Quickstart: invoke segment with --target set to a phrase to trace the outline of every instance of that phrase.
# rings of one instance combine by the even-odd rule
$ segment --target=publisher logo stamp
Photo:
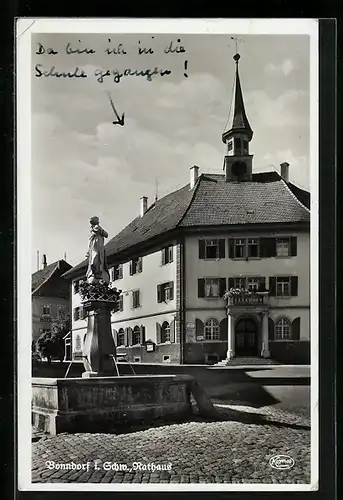
[[[275,455],[270,458],[269,463],[272,468],[281,470],[288,469],[292,468],[294,466],[295,462],[293,458],[293,457],[286,455]]]

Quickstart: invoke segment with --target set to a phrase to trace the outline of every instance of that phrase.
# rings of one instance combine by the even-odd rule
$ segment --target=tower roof
[[[240,56],[237,52],[233,58],[236,64],[236,69],[234,89],[232,103],[229,117],[226,129],[223,134],[222,138],[224,143],[226,142],[227,138],[238,132],[247,133],[249,142],[252,139],[253,133],[246,115],[244,103],[242,90],[240,80],[238,67],[239,63]]]

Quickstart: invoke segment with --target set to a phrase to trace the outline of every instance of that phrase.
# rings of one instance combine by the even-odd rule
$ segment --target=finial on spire
[[[233,57],[234,61],[235,59],[236,64],[238,64],[240,57],[241,57],[239,53],[236,53]]]

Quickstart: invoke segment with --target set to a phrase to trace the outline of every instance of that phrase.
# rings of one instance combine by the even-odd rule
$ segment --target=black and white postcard
[[[49,491],[312,491],[318,488],[318,22],[314,19],[23,19],[17,21],[17,60],[18,326],[18,478],[20,490]]]

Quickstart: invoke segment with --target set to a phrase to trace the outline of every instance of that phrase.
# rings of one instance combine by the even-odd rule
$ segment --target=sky
[[[97,215],[111,239],[139,214],[140,196],[147,196],[149,205],[155,200],[156,190],[159,198],[188,183],[190,166],[199,165],[199,173],[222,173],[224,149],[221,137],[228,118],[232,96],[235,66],[232,58],[236,51],[235,42],[230,38],[236,34],[220,35],[205,34],[193,35],[114,35],[98,34],[72,35],[54,34],[32,34],[32,74],[31,85],[32,141],[31,167],[32,185],[32,272],[37,271],[37,251],[47,255],[48,264],[61,258],[66,254],[68,263],[75,265],[83,259],[88,247],[89,217]],[[309,37],[305,35],[240,35],[238,50],[241,55],[239,69],[247,116],[254,133],[250,146],[254,172],[280,170],[279,164],[286,161],[290,164],[290,180],[309,191]],[[106,76],[101,84],[95,75],[98,70],[143,70],[156,68],[172,71],[164,76],[153,75],[150,82],[143,76],[123,76],[117,84],[111,76]],[[38,76],[52,67],[57,71],[84,71],[88,78],[62,78]],[[114,114],[110,105],[108,91],[119,114],[125,113],[125,126],[113,125]],[[93,49],[96,53],[66,54],[67,43],[73,49]],[[118,48],[120,43],[126,54],[105,54],[106,47]],[[155,53],[138,55],[138,47],[151,48]],[[171,41],[180,53],[164,53]],[[59,53],[47,54],[49,48]]]

